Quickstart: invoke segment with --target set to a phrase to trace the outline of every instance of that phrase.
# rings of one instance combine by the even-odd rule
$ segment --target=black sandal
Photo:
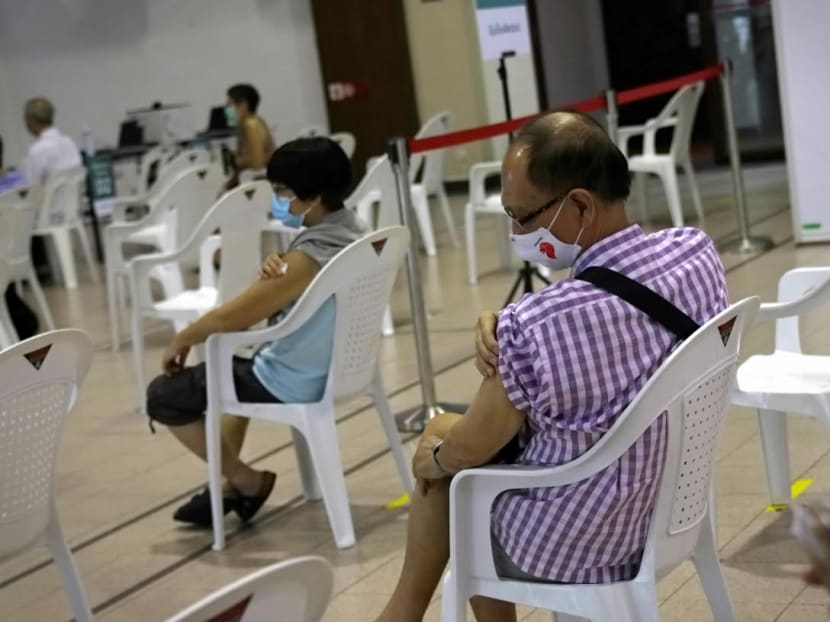
[[[195,495],[186,503],[178,508],[175,512],[173,517],[175,521],[181,522],[200,527],[210,527],[212,523],[209,488],[206,488]],[[239,496],[223,496],[223,513],[227,514],[231,511],[236,509],[239,500]]]
[[[268,471],[263,471],[263,480],[259,492],[255,495],[246,496],[240,494],[233,509],[240,518],[244,521],[250,521],[261,508],[274,489],[277,477],[275,473]]]

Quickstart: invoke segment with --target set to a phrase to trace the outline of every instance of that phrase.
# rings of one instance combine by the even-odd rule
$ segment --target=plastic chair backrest
[[[155,184],[152,189],[154,191],[161,186],[166,183],[181,171],[196,166],[202,166],[211,163],[212,159],[211,154],[207,149],[201,148],[192,148],[178,152],[174,152],[167,154],[159,168]]]
[[[30,261],[30,242],[37,214],[37,207],[31,203],[11,203],[5,204],[0,201],[0,257],[13,264],[25,263]]]
[[[216,201],[216,197],[224,181],[222,170],[220,164],[215,163],[205,165],[190,167],[179,172],[166,186],[158,200],[158,205],[153,209],[158,210],[154,220],[167,224],[167,238],[165,248],[169,250],[180,248],[190,236],[197,225]]]
[[[299,130],[295,136],[295,138],[304,138],[320,136],[324,136],[328,135],[328,131],[324,125],[316,124],[311,124],[313,125],[306,126]]]
[[[140,186],[138,192],[148,192],[160,179],[164,161],[167,155],[172,153],[169,147],[161,146],[157,146],[151,148],[143,154],[140,160],[138,177]]]
[[[56,225],[73,226],[81,222],[83,213],[82,200],[87,173],[85,167],[79,166],[52,174],[46,181],[43,192],[43,200],[37,218],[37,229],[46,229]]]
[[[778,284],[778,303],[789,303],[789,312],[787,316],[776,320],[775,331],[775,350],[798,353],[802,351],[800,338],[799,315],[830,303],[830,267],[804,267],[790,270],[781,277]],[[762,305],[762,315],[765,308],[779,305]]]
[[[28,339],[0,352],[0,446],[0,558],[14,554],[26,548],[42,535],[49,523],[53,501],[55,464],[64,421],[75,402],[78,389],[89,369],[93,353],[92,340],[82,331],[70,329],[50,332]]]
[[[680,345],[649,381],[619,420],[620,425],[631,428],[625,438],[638,438],[653,422],[658,413],[666,412],[668,430],[666,458],[652,522],[644,556],[644,563],[653,563],[656,576],[689,558],[696,547],[701,524],[710,503],[711,480],[717,446],[730,402],[730,395],[734,385],[738,354],[743,336],[754,320],[759,307],[759,298],[753,297],[738,302],[716,316]],[[610,440],[624,440],[613,427],[605,436]]]
[[[215,592],[171,618],[166,622],[218,622],[222,621],[249,622],[259,622],[267,620],[290,622],[318,622],[322,617],[330,600],[333,586],[334,573],[330,563],[321,557],[306,556],[277,563],[260,569]]]
[[[419,171],[421,173],[421,183],[428,189],[433,189],[439,186],[443,180],[443,174],[444,148],[432,151],[414,154],[410,159],[410,166],[409,171],[410,181],[414,183],[418,178]],[[433,116],[424,123],[415,136],[415,138],[424,138],[439,135],[451,131],[455,124],[455,114],[449,111],[442,111]]]
[[[287,331],[296,324],[297,329],[306,321],[331,297],[336,296],[336,318],[332,358],[325,398],[338,399],[363,394],[374,378],[377,355],[380,343],[382,319],[400,266],[409,248],[410,234],[405,227],[395,226],[378,230],[365,236],[342,250],[321,270],[305,291],[289,314],[281,323]]]
[[[6,260],[0,257],[0,294],[6,291],[5,290],[10,281],[11,271],[9,265]],[[1,301],[0,304],[4,304]]]
[[[670,153],[676,158],[681,156],[685,157],[689,153],[693,126],[699,102],[705,87],[703,80],[683,86],[676,92],[667,104],[655,119],[658,129],[663,122],[673,117],[677,117],[670,149]]]
[[[359,216],[375,229],[401,224],[398,212],[394,175],[387,155],[375,158],[357,187],[345,201],[346,207],[357,211]],[[380,201],[380,207],[377,219],[372,217],[370,199]]]
[[[339,145],[351,160],[356,148],[356,139],[353,133],[345,132],[337,132],[330,135],[329,137]]]
[[[273,192],[269,182],[260,180],[242,184],[220,197],[197,224],[191,228],[187,241],[176,249],[187,247],[193,258],[197,257],[202,243],[218,229],[222,251],[217,287],[221,304],[244,291],[254,280],[262,260],[262,232],[267,223]]]

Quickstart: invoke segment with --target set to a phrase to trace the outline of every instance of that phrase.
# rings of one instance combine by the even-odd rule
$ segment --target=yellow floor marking
[[[399,508],[409,503],[410,499],[408,494],[404,493],[404,494],[392,501],[386,504],[384,507],[385,510],[391,510]]]
[[[791,491],[791,497],[794,499],[801,495],[814,481],[810,479],[799,479],[792,484]],[[771,504],[766,508],[765,512],[779,512],[787,509],[789,504]]]

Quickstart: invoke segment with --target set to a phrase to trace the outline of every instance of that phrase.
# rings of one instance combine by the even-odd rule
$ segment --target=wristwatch
[[[449,474],[440,463],[437,455],[443,443],[443,440],[439,440],[432,448],[432,454],[433,460],[436,465],[443,474]]]

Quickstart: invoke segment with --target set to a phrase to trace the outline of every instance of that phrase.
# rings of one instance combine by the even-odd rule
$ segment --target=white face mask
[[[572,267],[582,248],[578,243],[584,230],[581,229],[574,243],[569,245],[557,238],[550,230],[561,212],[566,197],[562,202],[548,227],[540,228],[533,232],[520,234],[511,233],[511,241],[516,252],[520,258],[526,261],[540,264],[555,271]]]

